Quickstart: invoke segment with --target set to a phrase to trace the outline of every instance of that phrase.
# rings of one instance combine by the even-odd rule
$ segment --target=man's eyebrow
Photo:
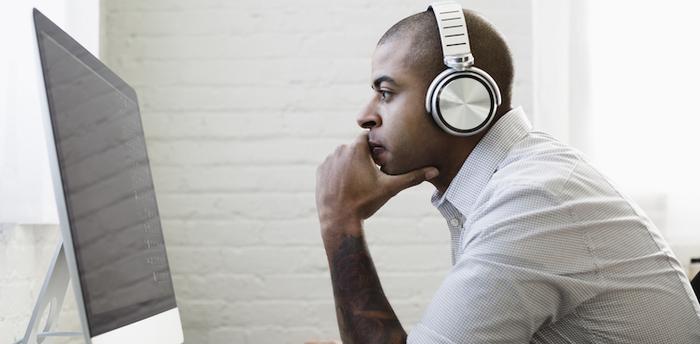
[[[386,75],[382,75],[374,80],[373,83],[373,88],[379,88],[381,84],[381,83],[385,82],[392,83],[395,85],[397,84],[395,80],[392,78]]]

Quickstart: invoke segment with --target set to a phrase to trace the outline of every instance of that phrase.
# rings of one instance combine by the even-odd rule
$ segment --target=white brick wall
[[[350,140],[359,132],[354,117],[369,94],[370,58],[378,37],[394,22],[425,7],[425,1],[263,1],[185,0],[173,1],[103,0],[103,60],[135,88],[139,97],[178,301],[187,343],[300,343],[313,338],[338,338],[330,281],[317,223],[314,196],[315,168],[336,145]],[[385,290],[406,329],[413,327],[451,264],[447,227],[428,201],[433,187],[427,184],[401,194],[366,223],[369,244]],[[464,6],[480,11],[504,31],[514,49],[518,71],[514,98],[529,110],[531,103],[531,1],[463,1]]]
[[[59,238],[59,230],[57,225],[22,225],[0,224],[0,343],[13,343],[21,338],[24,334],[45,275]],[[80,325],[77,319],[77,311],[72,289],[69,290],[64,301],[61,315],[57,327],[53,330],[79,331]],[[78,343],[65,338],[57,338],[53,340],[47,340],[46,343]]]

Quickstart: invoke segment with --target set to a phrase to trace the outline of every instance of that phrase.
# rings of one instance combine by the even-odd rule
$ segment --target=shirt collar
[[[466,216],[471,210],[473,203],[485,187],[498,166],[503,160],[512,146],[526,136],[531,131],[532,127],[521,106],[509,111],[498,120],[482,138],[464,162],[459,171],[443,194],[436,190],[432,195],[431,202],[445,217],[453,216],[453,211],[449,208],[456,208],[461,214]]]

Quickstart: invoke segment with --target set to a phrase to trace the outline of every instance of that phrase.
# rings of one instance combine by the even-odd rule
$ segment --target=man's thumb
[[[416,170],[400,175],[390,176],[390,187],[396,194],[404,189],[417,185],[426,180],[431,179],[439,175],[439,171],[434,167],[428,167]]]

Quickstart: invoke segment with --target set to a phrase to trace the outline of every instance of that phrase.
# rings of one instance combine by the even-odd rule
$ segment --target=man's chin
[[[415,169],[411,166],[406,166],[402,164],[397,163],[397,159],[392,159],[392,157],[384,157],[380,161],[375,160],[375,164],[376,164],[380,167],[380,171],[388,175],[399,175],[407,173]]]
[[[408,172],[391,165],[387,163],[384,164],[380,166],[380,171],[388,175],[400,175],[405,173]]]

